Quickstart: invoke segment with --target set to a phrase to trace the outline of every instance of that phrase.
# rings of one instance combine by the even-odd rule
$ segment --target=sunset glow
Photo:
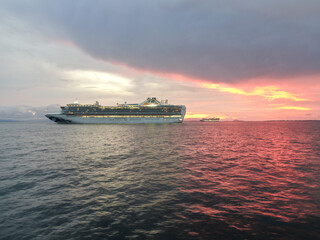
[[[285,106],[281,107],[274,108],[276,109],[281,109],[292,110],[307,111],[311,110],[311,108],[302,107],[292,106]]]
[[[285,91],[275,86],[254,87],[253,90],[246,91],[238,88],[226,86],[218,84],[204,83],[202,83],[199,85],[205,88],[215,89],[221,92],[227,92],[232,94],[236,94],[250,96],[260,96],[264,97],[267,101],[272,101],[276,99],[289,99],[295,101],[308,101],[308,99],[302,98],[301,98],[291,93]]]
[[[186,119],[196,119],[210,117],[219,117],[224,120],[307,120],[320,120],[320,59],[319,44],[318,12],[311,2],[287,4],[270,1],[256,2],[249,7],[236,1],[228,2],[207,1],[190,3],[182,0],[145,4],[140,1],[130,0],[129,12],[122,7],[129,3],[120,4],[107,1],[103,3],[95,4],[87,2],[80,6],[75,0],[63,5],[56,1],[45,4],[9,0],[3,2],[0,12],[3,21],[0,23],[2,67],[0,74],[0,107],[6,112],[1,114],[7,118],[32,114],[28,111],[37,112],[36,108],[46,109],[50,106],[59,106],[72,102],[78,97],[80,103],[90,103],[98,101],[103,105],[113,105],[120,102],[138,103],[149,97],[156,97],[161,100],[166,98],[170,104],[186,105]],[[22,103],[27,106],[27,112],[18,106]],[[139,12],[139,22],[132,16]],[[150,16],[155,16],[150,24]],[[107,8],[109,14],[105,14]]]
[[[102,239],[213,240],[243,239],[298,240],[319,239],[320,139],[320,0],[259,0],[253,1],[227,0],[121,0],[117,1],[89,0],[0,0],[0,163],[1,188],[0,207],[0,239]]]
[[[219,120],[223,120],[228,118],[229,117],[219,114],[209,114],[199,113],[187,112],[186,116],[184,117],[187,119],[192,119],[204,118],[217,117],[221,119]]]

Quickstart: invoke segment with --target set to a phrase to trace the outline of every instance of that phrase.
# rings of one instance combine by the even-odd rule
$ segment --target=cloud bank
[[[22,105],[18,106],[0,106],[0,123],[1,121],[10,120],[45,120],[45,114],[58,112],[61,110],[60,109],[59,105],[51,105],[43,107],[34,107]]]
[[[277,1],[273,0],[251,1],[246,0],[242,1],[234,0],[227,1],[211,0],[196,1],[192,0],[164,0],[160,1],[140,0],[98,1],[100,0],[57,1],[21,1],[11,0],[2,2],[2,13],[6,16],[11,16],[31,24],[48,37],[61,41],[70,42],[95,58],[114,63],[122,64],[137,69],[170,74],[179,74],[193,78],[204,79],[209,81],[232,83],[260,77],[283,78],[312,74],[320,74],[320,50],[319,46],[320,38],[320,1],[310,0],[305,1],[291,0]]]

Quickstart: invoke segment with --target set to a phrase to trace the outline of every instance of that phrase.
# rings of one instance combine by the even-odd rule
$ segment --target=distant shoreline
[[[0,119],[0,122],[17,122],[17,120],[4,119]]]
[[[0,123],[13,122],[44,122],[48,120],[45,119],[21,119],[17,120],[13,119],[0,119]]]
[[[233,122],[237,123],[244,122],[309,122],[320,121],[320,120],[220,120],[222,121],[210,122],[212,123],[227,122]],[[13,119],[0,119],[0,123],[20,122],[48,122],[48,120],[46,119],[21,119],[17,120]],[[199,122],[200,124],[200,120],[194,119],[190,120],[185,120],[182,122]],[[204,122],[204,124],[207,124],[209,122]]]
[[[222,121],[217,121],[213,123],[224,122],[298,122],[315,121],[320,121],[320,120],[220,120]],[[184,122],[200,122],[200,120],[184,120]]]

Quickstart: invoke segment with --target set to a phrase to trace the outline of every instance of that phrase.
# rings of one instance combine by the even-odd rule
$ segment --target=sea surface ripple
[[[320,121],[307,121],[305,122],[225,122],[209,123],[187,122],[182,124],[110,125],[61,125],[47,122],[33,123],[0,123],[0,239],[177,239],[320,239],[319,223],[320,219],[319,201],[320,197]]]

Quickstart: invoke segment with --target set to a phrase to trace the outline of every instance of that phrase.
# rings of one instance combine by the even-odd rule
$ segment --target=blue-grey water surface
[[[320,121],[307,121],[305,122],[226,122],[210,123],[186,122],[182,124],[145,125],[61,125],[49,122],[33,123],[0,123],[0,239],[187,239],[320,239],[319,223],[320,219],[319,201],[320,197],[319,183],[320,177]]]

